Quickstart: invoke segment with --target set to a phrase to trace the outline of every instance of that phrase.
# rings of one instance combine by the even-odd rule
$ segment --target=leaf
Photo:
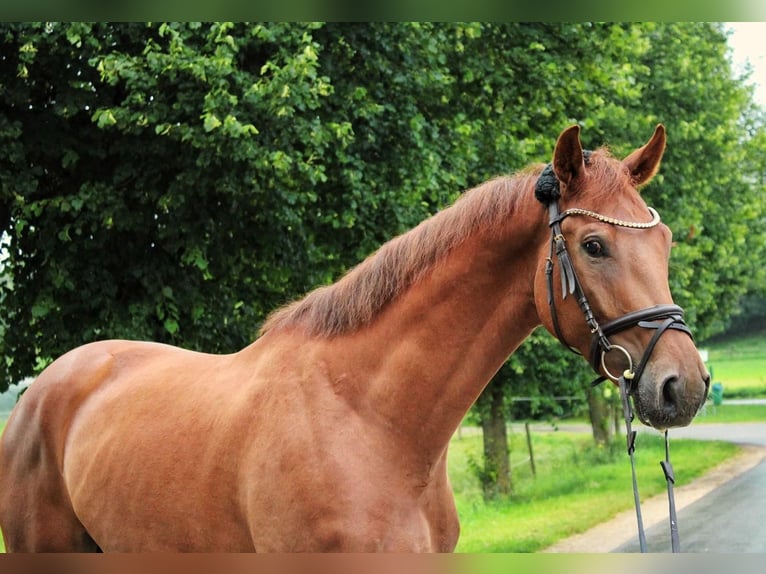
[[[178,322],[172,318],[168,318],[164,321],[163,325],[166,331],[172,335],[177,334],[180,328]]]
[[[112,110],[110,109],[100,109],[93,113],[92,120],[96,123],[99,128],[103,128],[115,125],[117,121]]]
[[[62,167],[66,168],[70,168],[75,166],[80,157],[78,153],[71,149],[67,149],[63,152],[61,163]]]
[[[204,118],[203,125],[205,131],[210,132],[222,125],[222,123],[215,114],[211,113],[207,113],[202,116]]]
[[[39,319],[45,316],[49,313],[51,309],[50,302],[46,301],[42,301],[34,304],[31,309],[32,316]]]

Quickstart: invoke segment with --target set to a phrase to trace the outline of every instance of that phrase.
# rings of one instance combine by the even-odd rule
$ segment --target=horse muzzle
[[[690,369],[687,374],[653,365],[644,371],[643,380],[632,391],[633,400],[638,418],[645,424],[661,430],[689,425],[704,404],[709,390],[710,376],[705,369]]]
[[[643,423],[661,430],[688,425],[705,402],[709,388],[710,376],[703,364],[696,349],[691,332],[683,320],[683,310],[675,305],[658,305],[627,314],[601,326],[601,332],[594,335],[591,351],[591,364],[597,369],[599,360],[604,371],[613,379],[618,378],[608,370],[604,360],[608,354],[620,351],[626,356],[627,366],[625,373],[628,383],[627,392],[633,397],[637,415]],[[653,332],[635,368],[630,354],[623,347],[610,344],[608,337],[634,327],[647,329]],[[660,351],[654,352],[661,340]],[[679,335],[668,336],[672,331]]]

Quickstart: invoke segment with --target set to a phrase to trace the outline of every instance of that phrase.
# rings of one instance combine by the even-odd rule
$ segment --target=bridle
[[[627,389],[632,393],[636,388],[650,356],[660,337],[667,329],[681,330],[691,336],[691,331],[683,320],[684,310],[675,304],[662,304],[627,313],[602,325],[596,319],[579,280],[566,247],[566,241],[561,229],[561,222],[567,217],[575,215],[588,216],[607,224],[635,229],[648,229],[660,224],[660,216],[652,207],[648,208],[652,218],[651,222],[644,223],[630,222],[609,217],[587,210],[575,208],[559,212],[558,200],[548,203],[549,223],[552,233],[550,250],[545,269],[548,291],[548,303],[556,336],[563,345],[577,353],[580,353],[567,343],[560,326],[556,309],[553,286],[554,251],[559,262],[562,293],[562,300],[572,293],[580,307],[592,335],[589,363],[597,373],[602,368],[608,378],[616,381],[620,378],[610,373],[605,363],[606,354],[615,350],[624,354],[628,361],[628,369],[633,375],[630,379],[634,383]],[[656,330],[634,372],[632,357],[624,347],[610,343],[609,336],[637,326]]]
[[[606,224],[633,229],[650,229],[660,224],[660,215],[652,208],[648,208],[652,218],[649,222],[639,222],[625,221],[580,208],[573,208],[559,212],[560,184],[550,163],[541,173],[535,187],[535,197],[548,208],[551,236],[550,250],[545,269],[550,313],[555,334],[563,345],[578,354],[577,350],[568,344],[562,332],[556,310],[553,281],[554,252],[559,263],[559,271],[563,300],[570,294],[574,296],[584,315],[585,321],[592,335],[589,362],[596,372],[603,370],[607,377],[617,382],[620,390],[627,433],[627,449],[630,456],[633,482],[633,488],[641,552],[646,552],[646,543],[636,477],[634,456],[636,431],[632,430],[631,424],[634,418],[630,398],[636,391],[648,361],[660,337],[669,329],[679,330],[691,336],[691,331],[683,320],[684,310],[675,304],[662,304],[630,312],[602,324],[596,319],[579,280],[566,246],[566,240],[561,229],[561,221],[572,216],[586,216]],[[635,327],[655,330],[635,369],[631,355],[624,347],[611,343],[608,337]],[[666,459],[661,463],[668,487],[672,552],[680,552],[675,505],[673,495],[674,474],[669,458],[669,443],[667,431],[665,431],[665,443]],[[606,366],[606,355],[613,351],[620,351],[627,358],[628,368],[619,376],[612,374]],[[583,151],[585,165],[590,162],[590,152]],[[598,384],[607,378],[600,376],[593,384]]]

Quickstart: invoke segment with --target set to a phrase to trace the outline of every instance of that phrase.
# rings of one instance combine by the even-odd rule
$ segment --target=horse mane
[[[427,219],[409,231],[390,240],[333,284],[317,288],[302,298],[276,310],[267,319],[260,330],[261,334],[300,325],[309,335],[329,337],[345,334],[367,325],[391,302],[420,279],[435,264],[479,229],[490,235],[508,225],[508,221],[515,211],[523,193],[528,192],[526,200],[533,200],[532,189],[544,166],[540,164],[531,166],[511,176],[496,177],[465,192],[450,206]],[[598,180],[609,181],[606,177],[600,176]]]
[[[542,168],[538,166],[520,172],[514,176],[503,176],[492,179],[463,193],[452,205],[423,221],[412,229],[390,240],[333,284],[317,288],[304,297],[278,309],[269,316],[261,329],[262,333],[299,325],[312,335],[332,337],[353,331],[371,322],[383,308],[416,282],[436,263],[478,229],[488,230],[507,223],[508,217],[514,212],[522,190],[529,190]]]

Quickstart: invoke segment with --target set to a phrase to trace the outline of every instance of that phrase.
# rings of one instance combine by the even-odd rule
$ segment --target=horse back
[[[122,371],[126,372],[148,358],[166,354],[172,347],[157,344],[126,341],[102,341],[79,347],[61,356],[43,371],[22,396],[8,420],[0,446],[4,462],[12,459],[23,465],[35,465],[38,457],[30,453],[35,450],[57,463],[61,471],[67,437],[71,426],[86,406],[99,396],[104,397],[120,380]]]
[[[164,411],[170,421],[183,418],[172,414],[173,396],[186,381],[191,389],[195,386],[188,373],[204,376],[205,369],[217,371],[216,365],[227,360],[227,356],[204,355],[161,344],[125,341],[103,341],[82,346],[63,355],[46,368],[22,396],[9,418],[0,443],[0,524],[9,550],[50,550],[81,551],[95,548],[89,527],[81,522],[100,509],[87,506],[84,501],[98,499],[93,495],[100,488],[112,488],[105,481],[107,472],[114,473],[115,460],[107,455],[111,451],[119,451],[134,432],[132,425],[147,432],[152,420],[159,422]],[[147,455],[141,455],[133,464],[135,469],[148,462]],[[121,465],[130,468],[130,463],[123,461]]]

